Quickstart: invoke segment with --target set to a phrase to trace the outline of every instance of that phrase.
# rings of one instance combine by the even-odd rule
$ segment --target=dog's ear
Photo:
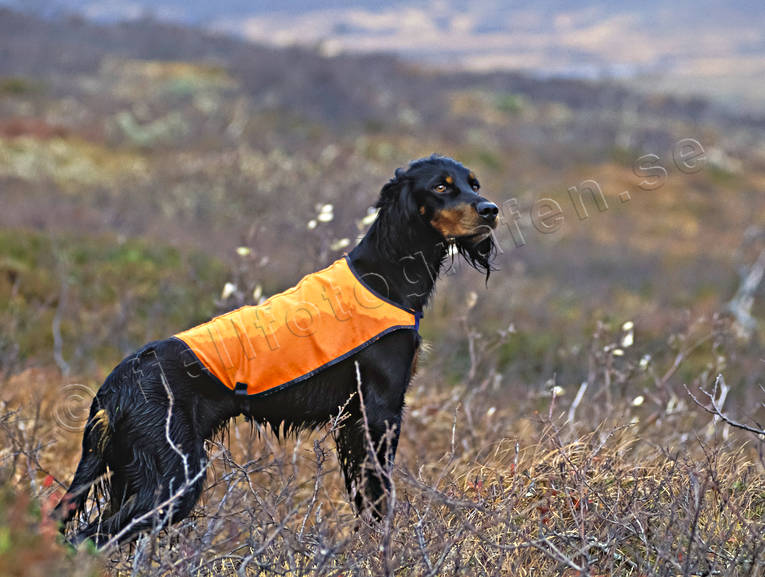
[[[412,192],[412,180],[405,169],[400,168],[395,171],[395,176],[382,187],[376,206],[379,210],[377,218],[373,225],[377,232],[375,236],[379,251],[390,258],[395,259],[400,257],[399,251],[402,246],[408,246],[409,242],[404,240],[410,236],[415,228],[411,226],[413,219],[419,217],[416,204]]]
[[[406,171],[402,168],[397,168],[394,175],[382,188],[378,200],[376,204],[376,208],[382,208],[391,205],[397,201],[400,196],[402,189],[406,182]]]
[[[412,180],[404,169],[398,168],[395,172],[395,176],[387,183],[382,188],[376,207],[390,214],[395,220],[395,222],[406,222],[419,216],[417,204],[412,192],[411,187]]]

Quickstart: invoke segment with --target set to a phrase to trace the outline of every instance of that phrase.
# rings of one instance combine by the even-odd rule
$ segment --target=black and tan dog
[[[319,315],[320,304],[304,303],[303,317],[284,320],[289,331],[314,335],[305,350],[318,351],[314,365],[297,366],[291,375],[275,374],[268,367],[294,363],[287,355],[291,340],[275,344],[279,323],[260,323],[262,307],[242,308],[265,338],[254,344],[245,341],[239,356],[224,349],[226,362],[216,369],[212,356],[205,357],[205,344],[193,340],[224,326],[216,320],[165,340],[152,342],[122,361],[110,374],[94,398],[84,433],[82,457],[70,487],[54,513],[65,525],[81,512],[94,481],[105,478],[110,504],[98,519],[77,530],[71,540],[74,544],[89,538],[101,545],[113,538],[121,542],[159,523],[175,522],[188,515],[199,497],[205,479],[206,459],[204,441],[214,436],[233,416],[242,415],[279,431],[297,431],[326,424],[342,405],[350,416],[334,434],[348,491],[357,509],[379,517],[385,510],[390,471],[395,454],[406,390],[414,370],[420,339],[416,328],[452,245],[472,266],[489,276],[495,251],[492,230],[497,224],[498,207],[478,194],[480,184],[472,172],[454,160],[436,155],[410,163],[383,187],[377,205],[380,212],[365,236],[346,258],[327,269],[350,270],[358,283],[353,289],[357,301],[361,290],[373,301],[371,317],[345,310],[349,304],[328,297],[343,293],[332,282],[305,280],[282,295],[290,295],[313,282],[332,287],[323,305],[345,324],[317,339],[317,331],[306,331],[306,321]],[[357,335],[358,342],[340,343],[351,349],[323,351],[326,342],[357,333],[366,321],[371,332]],[[222,316],[234,337],[242,338],[237,312]],[[263,390],[252,373],[242,373],[242,364],[278,385]],[[394,320],[379,326],[383,310],[413,322]],[[208,350],[224,350],[213,337]],[[302,351],[295,363],[308,362]]]

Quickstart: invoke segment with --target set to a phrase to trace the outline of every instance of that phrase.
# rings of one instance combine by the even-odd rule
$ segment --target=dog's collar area
[[[343,258],[346,262],[350,271],[356,279],[362,286],[376,297],[400,309],[415,315],[419,314],[421,319],[423,315],[422,311],[414,308],[390,298],[386,295],[382,294],[373,288],[364,280],[363,275],[358,273],[353,264],[349,253],[343,253]],[[381,276],[376,273],[370,273],[374,275]]]

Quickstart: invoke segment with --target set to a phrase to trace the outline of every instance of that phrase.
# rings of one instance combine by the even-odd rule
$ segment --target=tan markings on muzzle
[[[479,228],[482,224],[474,208],[468,204],[462,204],[457,206],[437,211],[431,221],[432,226],[442,234],[445,238],[465,236],[471,235],[480,232]]]

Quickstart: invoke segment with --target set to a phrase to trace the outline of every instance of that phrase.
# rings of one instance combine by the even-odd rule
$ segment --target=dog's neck
[[[405,223],[396,223],[395,229],[399,234],[383,234],[380,228],[390,226],[382,216],[372,225],[366,235],[348,255],[354,270],[364,283],[380,294],[400,305],[418,311],[422,311],[434,291],[434,287],[447,253],[446,243],[435,230],[422,229],[422,223],[412,228],[407,227]]]

